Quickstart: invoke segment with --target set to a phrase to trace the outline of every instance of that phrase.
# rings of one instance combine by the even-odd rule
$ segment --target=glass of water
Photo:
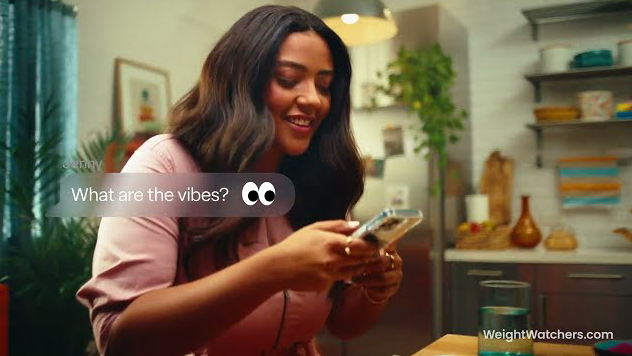
[[[501,280],[480,281],[478,340],[478,354],[485,356],[521,356],[534,355],[533,348],[533,341],[529,334],[531,327],[530,304],[530,284],[525,282]]]

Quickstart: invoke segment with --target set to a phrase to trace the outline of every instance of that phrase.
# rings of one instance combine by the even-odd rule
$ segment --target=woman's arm
[[[401,269],[402,261],[398,254],[394,251],[387,254],[382,250],[380,260],[367,265],[362,276],[354,278],[354,283],[341,290],[334,298],[332,310],[327,321],[327,328],[332,335],[342,339],[350,339],[360,335],[372,327],[378,320],[387,303],[389,298],[397,292],[403,275]]]
[[[272,295],[284,289],[304,291],[324,290],[335,280],[350,278],[363,270],[366,262],[376,254],[371,245],[359,239],[349,242],[346,235],[356,229],[357,225],[350,226],[347,221],[340,220],[314,223],[297,231],[281,242],[235,264],[198,280],[183,285],[153,290],[142,295],[134,300],[112,324],[106,356],[172,356],[185,354],[203,346],[250,313]],[[345,246],[354,249],[354,256],[344,255]]]
[[[387,303],[376,304],[369,300],[360,286],[353,284],[343,289],[335,298],[332,310],[327,320],[327,328],[330,333],[339,338],[345,340],[354,338],[362,334],[372,327],[374,323],[378,321],[381,314]]]
[[[213,338],[246,316],[275,293],[283,289],[283,283],[274,269],[276,259],[270,251],[265,250],[247,259],[201,279],[182,285],[151,291],[139,297],[130,304],[113,323],[107,350],[107,356],[139,356],[182,355],[201,347]]]

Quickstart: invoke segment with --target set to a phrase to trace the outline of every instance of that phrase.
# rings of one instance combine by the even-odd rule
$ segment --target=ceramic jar
[[[613,93],[609,91],[586,91],[578,93],[578,102],[581,112],[581,118],[585,121],[600,121],[609,120],[613,114]]]
[[[571,56],[571,46],[567,44],[554,44],[540,48],[540,71],[543,73],[567,71],[569,68],[569,64]]]
[[[632,38],[627,40],[623,40],[618,43],[618,62],[620,66],[632,66]]]

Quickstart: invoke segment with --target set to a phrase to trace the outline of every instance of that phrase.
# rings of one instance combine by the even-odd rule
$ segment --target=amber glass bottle
[[[511,239],[513,244],[519,247],[535,247],[541,240],[541,233],[534,220],[530,212],[529,205],[529,201],[530,197],[527,195],[522,195],[522,210],[520,218],[512,230],[511,235]]]

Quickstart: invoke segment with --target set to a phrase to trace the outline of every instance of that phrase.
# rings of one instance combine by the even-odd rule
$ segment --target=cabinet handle
[[[614,280],[623,279],[624,277],[623,275],[617,274],[609,274],[589,273],[570,273],[566,276],[571,279],[603,279]]]
[[[488,270],[474,269],[470,269],[467,271],[467,275],[470,276],[492,277],[498,277],[503,276],[504,272],[500,270]]]

